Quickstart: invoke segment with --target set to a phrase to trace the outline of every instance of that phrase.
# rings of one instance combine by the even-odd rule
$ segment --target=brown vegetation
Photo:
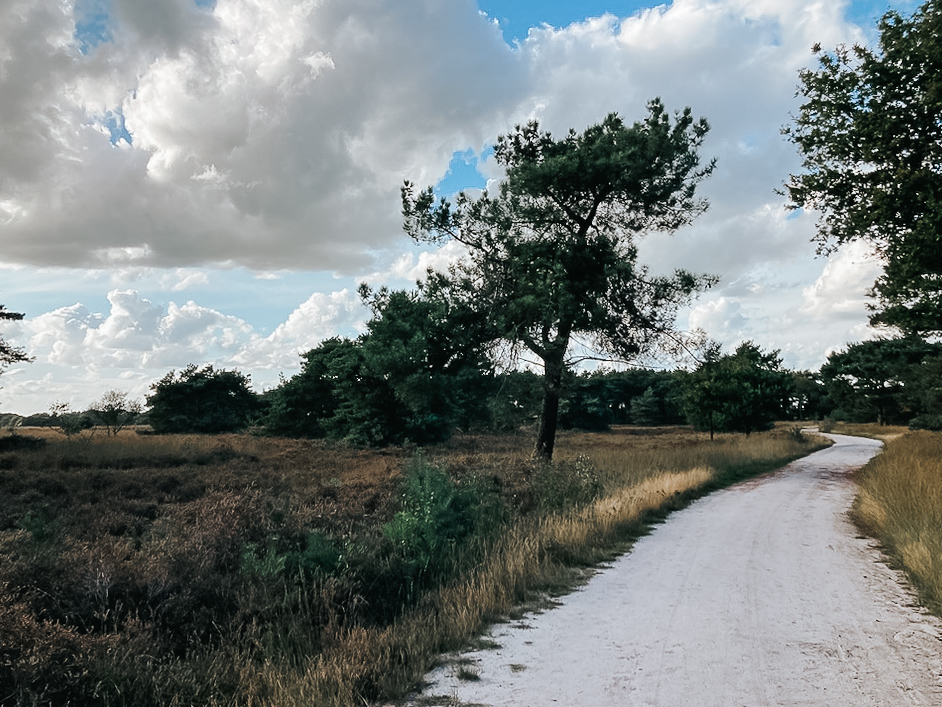
[[[364,451],[319,443],[248,436],[153,436],[126,430],[117,436],[70,440],[52,431],[22,433],[49,438],[45,446],[0,452],[0,705],[77,704],[126,705],[345,705],[402,693],[417,681],[437,652],[456,646],[534,592],[573,582],[573,567],[596,564],[639,533],[654,514],[683,502],[695,490],[769,468],[811,450],[801,436],[786,430],[747,438],[725,436],[713,442],[686,429],[625,430],[602,434],[563,434],[556,465],[536,465],[525,452],[527,441],[510,437],[459,437],[414,459],[413,450]]]
[[[883,452],[872,460],[857,476],[859,490],[853,510],[855,520],[863,530],[880,541],[886,551],[908,574],[925,604],[936,614],[942,616],[942,433],[919,431],[896,436],[888,441]]]

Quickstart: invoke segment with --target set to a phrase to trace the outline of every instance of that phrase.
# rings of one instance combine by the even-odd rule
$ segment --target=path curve
[[[820,705],[830,707],[942,705],[942,623],[918,608],[897,573],[886,566],[873,542],[859,537],[846,516],[855,492],[848,474],[879,451],[879,441],[829,434],[836,444],[771,474],[710,495],[673,514],[625,555],[552,610],[490,631],[500,649],[464,654],[481,679],[459,681],[455,664],[443,666],[428,676],[427,695],[447,695],[463,704],[506,705],[753,707],[768,705]]]

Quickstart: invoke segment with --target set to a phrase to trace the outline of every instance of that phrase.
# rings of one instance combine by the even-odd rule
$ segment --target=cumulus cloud
[[[113,2],[108,28],[111,38],[83,56],[75,32],[75,17],[67,4],[51,7],[42,0],[14,0],[0,11],[6,52],[0,83],[4,106],[0,128],[0,211],[8,259],[39,264],[100,265],[130,250],[143,264],[174,265],[228,262],[265,270],[279,267],[350,270],[372,265],[374,253],[400,241],[397,188],[406,175],[428,182],[444,174],[455,146],[480,145],[496,131],[501,116],[523,91],[524,67],[470,0],[432,5],[418,1],[350,0],[341,3],[286,0],[219,0],[211,12],[183,0],[167,3]],[[131,136],[131,143],[113,139],[116,115]]]
[[[357,294],[346,289],[330,293],[314,293],[267,337],[256,336],[234,356],[233,360],[241,366],[271,370],[295,369],[299,367],[299,355],[315,347],[325,339],[344,333],[361,332],[365,330],[364,322],[369,317]]]
[[[137,369],[150,372],[183,367],[190,363],[211,363],[224,367],[245,367],[251,369],[297,369],[299,353],[314,347],[340,330],[362,330],[366,312],[355,293],[345,290],[328,294],[315,293],[268,336],[264,338],[242,319],[188,301],[182,304],[171,302],[165,307],[151,302],[132,290],[113,290],[108,294],[109,310],[107,314],[93,312],[81,304],[60,308],[6,327],[4,337],[25,341],[29,350],[40,362],[84,370]]]
[[[738,301],[723,297],[719,298],[696,305],[689,314],[688,321],[690,330],[703,330],[712,338],[725,341],[734,340],[741,337],[746,321],[741,310],[741,305]]]
[[[395,258],[389,268],[369,274],[363,278],[365,282],[379,286],[386,284],[391,279],[410,284],[425,280],[429,270],[440,272],[446,272],[451,265],[465,258],[467,254],[467,248],[456,241],[449,241],[436,249],[417,252],[404,253]]]
[[[860,313],[870,301],[866,294],[882,270],[882,261],[866,243],[854,242],[841,248],[838,253],[827,261],[821,274],[813,284],[803,289],[803,303],[800,309],[801,313],[819,321],[832,321],[836,319],[858,319]]]
[[[211,10],[187,0],[147,3],[130,0],[51,5],[43,0],[10,0],[0,11],[0,43],[6,48],[0,80],[0,221],[7,259],[35,264],[113,266],[122,262],[167,266],[224,263],[264,270],[283,268],[370,271],[403,243],[398,214],[398,187],[404,177],[424,184],[442,177],[455,150],[478,149],[515,123],[535,116],[556,133],[583,127],[615,109],[630,119],[639,117],[647,100],[657,95],[676,110],[688,105],[711,120],[714,129],[704,155],[719,157],[719,169],[707,188],[714,212],[683,245],[686,252],[737,252],[739,260],[782,255],[802,226],[771,223],[766,212],[782,205],[773,192],[797,160],[777,132],[793,107],[797,68],[810,61],[809,46],[858,38],[841,20],[842,4],[797,0],[680,0],[621,19],[608,15],[556,30],[544,25],[513,50],[471,0],[431,4],[413,0],[353,0],[324,2],[285,0],[218,0]],[[83,53],[76,27],[92,6],[106,21],[105,40]]]

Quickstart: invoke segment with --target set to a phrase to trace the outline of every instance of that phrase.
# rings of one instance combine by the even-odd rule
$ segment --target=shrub
[[[127,391],[110,390],[92,405],[91,412],[101,425],[105,427],[109,436],[117,435],[123,429],[134,422],[142,410],[141,402],[134,400],[129,400]]]
[[[46,445],[46,440],[41,438],[17,435],[13,435],[0,438],[0,453],[17,451],[38,449]]]
[[[384,528],[384,535],[391,540],[405,558],[416,565],[420,572],[427,571],[440,560],[445,551],[470,533],[473,525],[468,508],[468,499],[459,494],[444,469],[429,464],[421,457],[417,457],[406,470],[401,509]]]
[[[909,424],[910,429],[917,430],[925,430],[938,431],[942,430],[942,415],[936,414],[921,414],[914,417]]]
[[[444,469],[430,464],[418,455],[406,469],[400,509],[383,529],[384,536],[391,541],[395,549],[395,556],[402,561],[404,599],[409,602],[416,592],[435,583],[446,580],[456,569],[453,560],[459,544],[476,535],[483,536],[499,527],[504,519],[504,510],[498,487],[483,479],[472,478],[460,485],[455,484]]]
[[[171,371],[159,381],[151,386],[153,393],[147,397],[147,403],[150,408],[149,420],[154,431],[160,433],[180,433],[185,432],[208,433],[232,432],[245,428],[252,416],[259,408],[258,398],[249,386],[249,378],[236,371],[216,370],[210,365],[200,369],[191,364],[177,375],[175,371]]]
[[[585,455],[580,455],[574,460],[539,465],[533,474],[531,482],[536,494],[538,506],[545,511],[555,511],[586,504],[599,497],[604,489],[598,470]]]

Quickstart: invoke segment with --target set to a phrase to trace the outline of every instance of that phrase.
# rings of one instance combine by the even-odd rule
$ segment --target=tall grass
[[[942,434],[922,431],[909,433],[887,441],[883,452],[868,463],[857,475],[859,491],[853,507],[853,517],[862,529],[879,540],[887,551],[905,570],[927,606],[935,613],[942,616]]]
[[[684,429],[639,431],[627,429],[607,434],[562,434],[556,465],[539,465],[529,458],[526,441],[495,437],[460,437],[408,464],[412,450],[369,452],[328,445],[230,435],[156,437],[131,433],[83,442],[51,436],[45,448],[0,455],[0,705],[349,705],[399,695],[417,683],[437,654],[457,646],[534,594],[566,588],[587,568],[627,545],[654,518],[708,488],[779,465],[811,450],[816,443],[788,430],[746,438],[730,436],[713,441]]]

